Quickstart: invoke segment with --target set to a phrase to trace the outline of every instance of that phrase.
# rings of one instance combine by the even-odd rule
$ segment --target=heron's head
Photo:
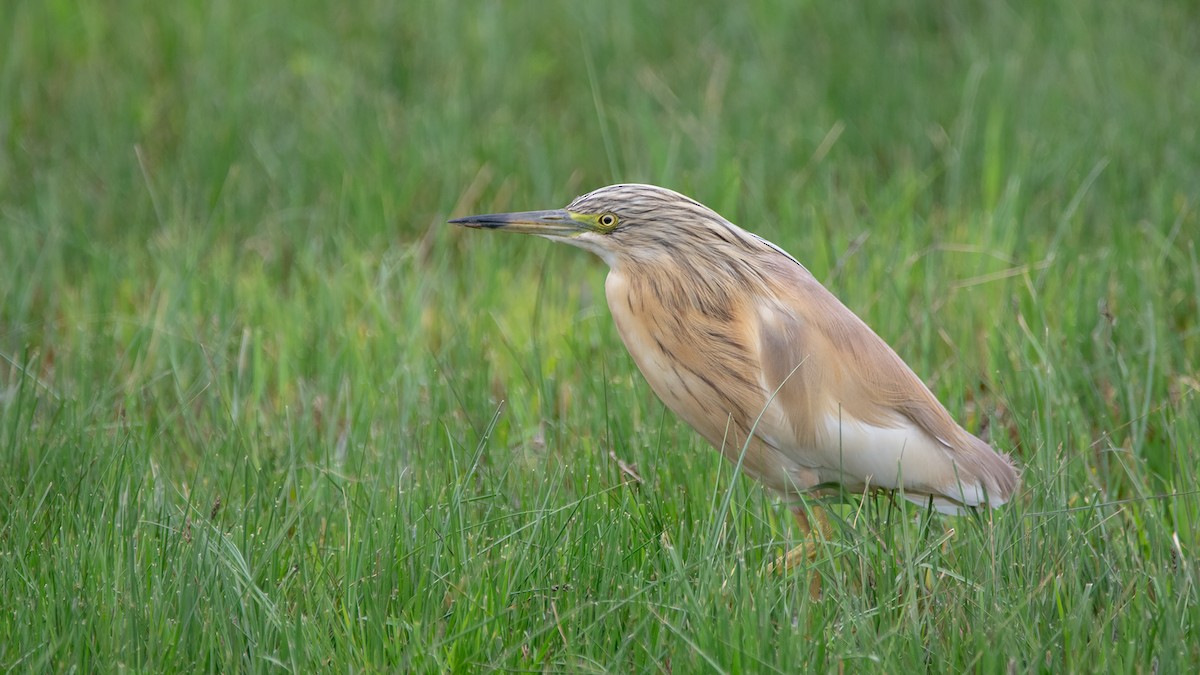
[[[732,226],[714,211],[690,198],[668,189],[646,184],[619,184],[600,188],[577,198],[563,209],[480,215],[456,219],[449,222],[473,228],[484,228],[539,235],[554,240],[564,242],[595,252],[612,267],[625,257],[672,255],[701,235]]]

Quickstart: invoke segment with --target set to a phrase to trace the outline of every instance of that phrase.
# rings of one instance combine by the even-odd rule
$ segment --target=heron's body
[[[708,208],[680,194],[654,186],[618,184],[579,197],[563,211],[473,217],[455,222],[484,227],[506,227],[541,234],[596,252],[610,265],[605,294],[619,333],[640,371],[662,401],[733,462],[741,460],[744,471],[780,493],[795,494],[838,483],[849,489],[901,488],[912,501],[931,501],[940,511],[955,512],[964,506],[1001,505],[1010,498],[1019,481],[1011,461],[959,426],[899,355],[782,249],[732,224]]]

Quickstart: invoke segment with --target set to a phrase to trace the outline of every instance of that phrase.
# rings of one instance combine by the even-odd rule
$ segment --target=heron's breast
[[[748,429],[762,404],[761,386],[749,376],[753,365],[733,322],[697,315],[696,311],[653,292],[652,288],[630,283],[621,273],[612,271],[606,283],[606,297],[619,333],[634,361],[653,390],[668,407],[715,445],[733,440],[738,429]]]

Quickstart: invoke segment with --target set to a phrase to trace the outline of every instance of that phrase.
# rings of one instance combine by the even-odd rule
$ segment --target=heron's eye
[[[618,219],[613,213],[605,213],[598,217],[598,224],[604,228],[610,229],[615,227]]]

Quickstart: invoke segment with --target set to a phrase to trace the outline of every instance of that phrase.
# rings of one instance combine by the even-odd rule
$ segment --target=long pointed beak
[[[561,209],[536,211],[479,215],[450,220],[449,223],[472,228],[499,229],[511,232],[534,234],[551,237],[568,237],[577,235],[590,229],[585,223],[575,220],[570,212]]]

